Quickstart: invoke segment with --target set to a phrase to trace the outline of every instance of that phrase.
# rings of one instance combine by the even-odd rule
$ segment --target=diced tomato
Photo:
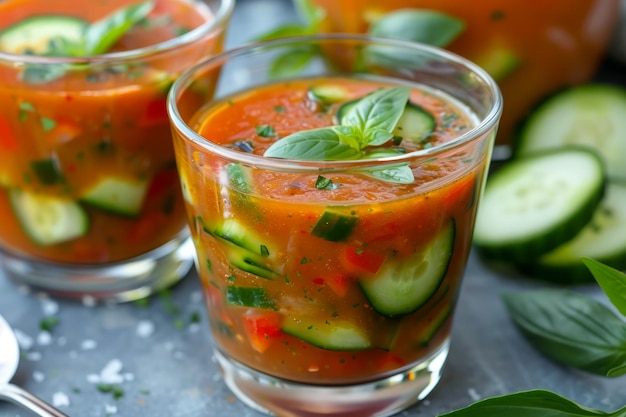
[[[18,143],[17,138],[10,125],[8,120],[0,116],[0,149],[8,151],[13,151],[17,149]]]
[[[328,277],[324,280],[325,284],[329,286],[337,295],[341,297],[345,296],[352,282],[356,281],[355,280],[343,274],[336,274]]]
[[[243,326],[252,345],[255,350],[261,353],[265,352],[278,336],[282,334],[280,323],[280,317],[278,313],[271,311],[262,311],[254,309],[249,309],[244,313],[243,320]]]
[[[148,126],[167,122],[168,119],[166,102],[166,98],[158,98],[148,103],[148,104],[142,118],[139,122],[140,126]]]
[[[385,260],[385,256],[380,254],[362,249],[360,249],[350,246],[346,246],[344,250],[344,256],[346,267],[355,272],[365,272],[375,274],[380,268]]]

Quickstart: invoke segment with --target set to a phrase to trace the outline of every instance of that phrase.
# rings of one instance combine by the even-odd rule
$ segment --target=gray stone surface
[[[127,417],[258,417],[262,416],[236,400],[223,383],[211,356],[209,331],[200,288],[195,271],[174,288],[168,298],[153,297],[147,306],[133,304],[89,306],[77,302],[51,299],[42,294],[31,293],[9,281],[0,271],[0,312],[19,334],[24,348],[20,365],[13,382],[50,402],[67,402],[58,407],[72,417],[122,416]],[[626,404],[626,377],[612,379],[594,376],[560,366],[540,356],[522,337],[513,326],[499,297],[502,292],[545,286],[546,284],[487,269],[472,255],[468,265],[454,326],[450,356],[441,383],[424,402],[404,412],[400,416],[433,416],[465,406],[478,399],[536,388],[552,390],[581,404],[610,412]],[[228,39],[229,47],[239,45],[284,20],[294,19],[290,3],[284,0],[239,0]],[[106,382],[119,377],[124,395],[118,399],[97,389],[97,381]],[[6,403],[0,403],[0,417],[27,417],[29,413]],[[51,313],[59,318],[59,323],[47,337],[39,328],[40,321]],[[607,80],[623,82],[623,69],[609,67]],[[604,300],[603,294],[593,286],[574,288]],[[200,322],[194,323],[190,318],[196,313]]]

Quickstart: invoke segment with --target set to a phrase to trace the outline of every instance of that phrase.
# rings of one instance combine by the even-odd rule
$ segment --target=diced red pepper
[[[377,372],[381,372],[393,370],[397,369],[405,365],[407,362],[400,357],[390,352],[386,352],[380,356],[375,365]]]
[[[271,311],[262,311],[254,309],[249,309],[244,313],[243,320],[243,326],[252,345],[255,350],[261,353],[265,352],[282,332],[280,324],[280,317],[278,313]]]
[[[343,274],[335,274],[325,279],[325,284],[329,286],[337,295],[341,297],[345,296],[352,282],[356,281],[355,280]]]
[[[346,262],[346,267],[354,272],[360,273],[364,272],[374,274],[380,269],[385,260],[385,256],[378,253],[357,248],[350,246],[346,246],[344,250],[344,258]]]
[[[79,135],[81,131],[81,126],[77,123],[67,119],[57,119],[55,126],[47,134],[48,142],[50,146],[55,147],[61,144],[71,141]]]
[[[166,98],[158,98],[148,103],[148,104],[141,120],[140,121],[140,126],[148,126],[167,122],[168,118],[166,102]]]
[[[17,149],[18,143],[17,138],[14,132],[7,119],[0,117],[0,149],[8,151],[13,151]]]

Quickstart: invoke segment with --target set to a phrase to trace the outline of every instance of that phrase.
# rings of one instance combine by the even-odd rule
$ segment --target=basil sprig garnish
[[[554,361],[592,373],[612,377],[620,376],[626,374],[626,322],[605,304],[590,297],[569,290],[553,289],[546,289],[507,293],[503,294],[505,304],[514,322],[531,344],[540,352]],[[583,260],[617,309],[623,314],[626,313],[626,276],[618,271],[591,259],[585,258]]]
[[[314,161],[330,161],[378,158],[397,155],[403,153],[402,148],[381,145],[388,143],[393,137],[393,130],[404,110],[409,98],[409,87],[393,87],[379,89],[363,97],[347,111],[340,121],[339,125],[296,132],[277,141],[264,152],[265,157]],[[370,168],[361,172],[385,181],[408,184],[414,181],[413,173],[407,163],[399,163]]]
[[[438,416],[439,417],[533,417],[592,417],[596,416],[609,417],[626,417],[626,407],[612,412],[606,412],[581,406],[568,399],[550,391],[542,390],[530,390],[486,399],[475,402],[467,407]]]

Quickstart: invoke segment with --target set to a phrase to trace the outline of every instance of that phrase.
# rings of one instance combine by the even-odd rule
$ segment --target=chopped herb
[[[270,255],[269,250],[266,245],[262,245],[264,244],[260,245],[260,250],[261,256],[266,257],[268,257]]]
[[[57,124],[55,120],[45,117],[41,117],[40,121],[44,132],[48,132],[55,128]]]
[[[39,326],[40,330],[45,331],[51,332],[59,323],[59,320],[57,316],[49,316],[44,318],[40,321]]]
[[[285,113],[286,110],[284,106],[274,106],[274,110],[279,113]]]
[[[269,125],[263,125],[255,127],[256,131],[256,132],[259,136],[264,137],[274,137],[276,134],[275,130]]]
[[[18,106],[20,110],[31,112],[35,112],[35,108],[33,104],[29,102],[20,102]]]
[[[176,36],[181,36],[187,33],[191,30],[190,28],[183,26],[179,25],[173,28],[173,34]]]
[[[212,263],[210,259],[206,259],[206,264],[207,270],[211,273],[213,272],[213,268]]]
[[[114,399],[117,400],[123,397],[124,396],[124,392],[123,388],[119,385],[113,384],[97,384],[96,387],[100,392],[105,393],[111,393]]]
[[[307,263],[307,258],[305,257],[303,257],[300,262],[301,265],[302,263],[302,265]]]
[[[57,184],[63,181],[63,177],[57,166],[57,163],[52,159],[47,159],[43,160],[38,160],[31,162],[31,168],[34,172],[41,183],[45,185],[52,185]]]
[[[321,176],[318,176],[316,181],[315,186],[316,189],[325,190],[332,190],[338,188],[337,184],[333,183],[333,181],[327,178],[320,175]]]
[[[192,312],[190,316],[190,322],[193,323],[197,323],[201,322],[201,317],[199,313],[197,312]]]
[[[493,11],[490,16],[490,20],[492,20],[496,21],[501,20],[505,18],[505,14],[504,12],[500,10],[495,10],[497,11]]]

